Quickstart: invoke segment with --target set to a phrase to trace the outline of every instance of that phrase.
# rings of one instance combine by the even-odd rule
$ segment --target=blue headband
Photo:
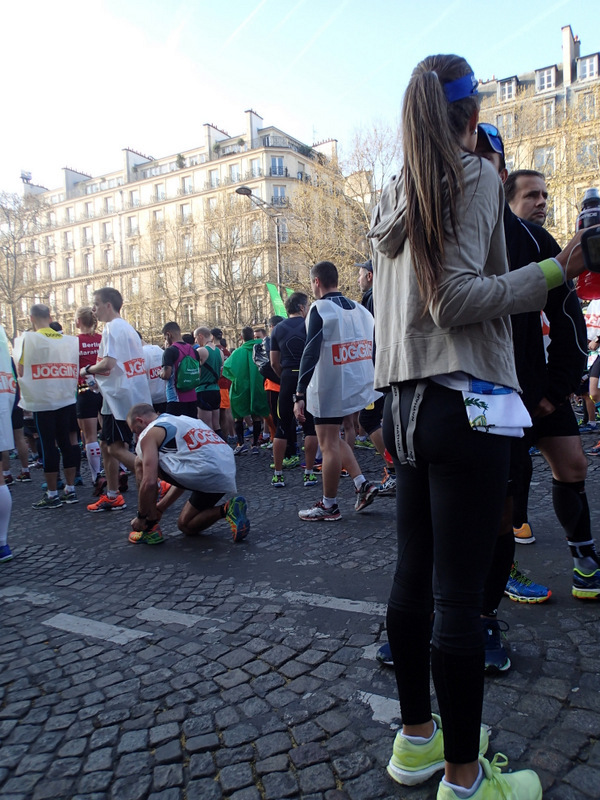
[[[472,72],[456,80],[443,84],[443,89],[449,103],[457,101],[473,95],[477,95],[478,91],[477,87],[478,83]]]

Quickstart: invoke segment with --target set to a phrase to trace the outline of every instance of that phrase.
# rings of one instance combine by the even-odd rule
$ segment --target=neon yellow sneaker
[[[533,770],[523,770],[512,773],[502,774],[499,767],[508,765],[508,759],[502,753],[497,753],[491,762],[480,756],[479,761],[485,774],[479,787],[469,800],[542,800],[542,787],[539,778]],[[458,796],[451,787],[440,783],[437,795],[437,800],[458,800]]]
[[[398,732],[393,745],[393,753],[386,770],[392,779],[401,784],[412,786],[425,782],[438,771],[444,768],[444,748],[441,718],[435,714],[431,714],[437,725],[436,732],[431,740],[424,744],[415,744]],[[482,756],[487,750],[489,742],[489,732],[487,726],[481,725],[479,752]]]

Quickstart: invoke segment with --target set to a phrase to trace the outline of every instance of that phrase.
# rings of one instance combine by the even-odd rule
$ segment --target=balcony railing
[[[288,177],[288,168],[281,166],[274,167],[272,166],[269,171],[270,176],[281,176]]]
[[[272,196],[271,201],[271,205],[278,207],[283,207],[287,206],[288,198],[284,196]]]

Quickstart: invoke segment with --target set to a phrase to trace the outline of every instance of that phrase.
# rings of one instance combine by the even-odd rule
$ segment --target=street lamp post
[[[276,264],[277,276],[277,288],[280,298],[282,295],[281,268],[280,245],[280,220],[281,214],[276,212],[261,198],[254,194],[249,186],[240,186],[235,189],[236,193],[249,198],[254,205],[266,214],[275,223]]]

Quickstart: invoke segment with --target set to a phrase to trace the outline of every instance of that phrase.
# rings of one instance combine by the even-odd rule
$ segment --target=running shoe
[[[572,595],[577,598],[582,599],[600,599],[600,568],[588,574],[585,573],[576,567],[573,572],[573,580]]]
[[[441,718],[436,714],[431,714],[436,725],[436,729],[430,740],[422,744],[413,743],[399,731],[396,735],[393,746],[393,752],[386,770],[392,779],[403,785],[414,786],[425,782],[437,772],[444,768],[444,745]],[[481,725],[480,732],[479,752],[482,756],[487,750],[489,743],[489,732],[487,726]]]
[[[483,621],[485,629],[485,665],[484,670],[486,674],[491,675],[501,672],[505,672],[510,669],[511,663],[502,641],[504,634],[509,628],[508,624],[502,621],[486,618]]]
[[[90,512],[95,513],[106,511],[119,510],[126,508],[126,504],[122,495],[118,494],[115,499],[111,499],[105,494],[100,496],[98,501],[87,506],[87,510]]]
[[[75,486],[83,486],[84,484],[82,477],[79,475],[78,474],[75,478],[74,483]]]
[[[164,497],[171,487],[171,484],[163,480],[159,480],[158,483],[157,502],[161,500]]]
[[[258,455],[260,451],[258,446],[257,445],[253,445],[250,451],[251,454],[254,455]]]
[[[32,504],[32,508],[37,510],[44,509],[49,509],[58,508],[62,507],[62,502],[59,496],[49,497],[47,491],[43,496],[40,501]]]
[[[74,504],[79,502],[75,491],[69,492],[65,490],[59,495],[60,499],[63,503],[70,504]]]
[[[232,531],[233,539],[235,543],[241,542],[248,534],[250,530],[250,522],[247,515],[247,502],[243,496],[235,496],[226,503],[226,508],[225,517],[230,525]]]
[[[261,449],[266,450],[272,450],[273,446],[273,443],[269,441],[266,442],[260,445]]]
[[[20,483],[31,482],[31,476],[29,471],[25,471],[23,470],[14,480]]]
[[[164,543],[163,535],[158,523],[156,523],[151,529],[142,532],[136,531],[131,531],[128,538],[131,543],[138,544],[145,544],[152,545]]]
[[[579,426],[579,432],[582,433],[587,433],[594,432],[598,431],[598,425],[596,424],[590,424],[589,422]]]
[[[396,478],[395,474],[390,472],[387,468],[384,468],[381,484],[379,484],[378,491],[379,496],[392,496],[396,494]]]
[[[283,475],[278,475],[274,474],[272,477],[271,485],[277,488],[281,488],[285,487],[285,481]]]
[[[303,484],[304,488],[310,487],[318,484],[318,476],[312,471],[308,473],[304,473],[303,478]]]
[[[290,469],[299,466],[300,462],[300,458],[297,456],[291,456],[283,459],[282,463],[283,469]],[[275,468],[275,464],[271,463],[269,468],[274,469]]]
[[[0,563],[3,563],[7,562],[13,558],[13,555],[8,544],[0,547]]]
[[[326,508],[321,500],[315,503],[311,508],[299,511],[298,515],[301,520],[308,521],[336,521],[342,518],[338,505],[336,504],[329,508]]]
[[[600,455],[600,442],[586,451],[588,455],[592,455],[596,456]]]
[[[373,484],[368,481],[364,481],[360,489],[356,490],[357,497],[355,505],[355,509],[357,512],[361,512],[373,502],[378,493],[378,488]]]
[[[497,753],[490,762],[481,755],[479,759],[483,772],[483,780],[474,794],[470,796],[470,800],[542,800],[542,786],[538,776],[533,770],[521,770],[516,772],[502,773],[500,767],[508,765],[508,758],[503,753]],[[436,798],[440,800],[458,800],[458,796],[449,785],[440,782]]]
[[[393,667],[394,665],[391,649],[389,642],[381,646],[378,650],[376,654],[376,658],[382,665],[386,666]]]
[[[518,562],[515,561],[511,569],[510,575],[506,585],[504,593],[512,600],[516,602],[529,603],[540,603],[544,602],[553,594],[549,588],[534,582],[518,570]]]
[[[374,446],[368,438],[362,439],[358,438],[355,441],[355,447],[362,448],[370,449],[374,449]]]
[[[529,523],[525,523],[518,528],[513,527],[513,531],[514,539],[516,543],[525,545],[529,544],[533,544],[536,540],[533,534]]]
[[[4,475],[4,482],[6,486],[9,486],[13,484],[15,479],[13,478],[12,474],[8,474],[10,475]]]
[[[343,467],[340,473],[340,477],[350,477],[350,473],[345,469]]]
[[[234,456],[238,456],[242,454],[248,453],[249,448],[246,444],[240,445],[238,444],[234,450],[234,452],[233,450]]]

